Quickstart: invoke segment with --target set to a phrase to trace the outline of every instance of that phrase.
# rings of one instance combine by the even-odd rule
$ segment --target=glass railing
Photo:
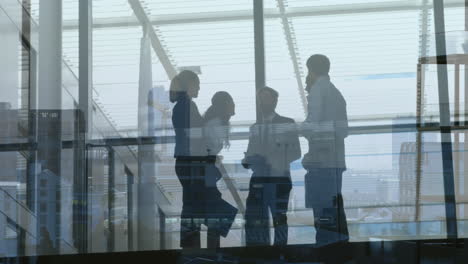
[[[347,169],[344,173],[342,189],[351,242],[383,240],[415,240],[443,238],[447,236],[443,178],[442,155],[439,132],[421,132],[421,149],[418,155],[416,126],[412,124],[404,124],[396,126],[357,127],[351,128],[352,134],[346,140],[346,155]],[[154,234],[162,238],[166,249],[179,249],[180,213],[182,206],[182,187],[174,172],[173,144],[168,144],[164,147],[168,152],[158,152],[160,160],[156,162],[155,177],[157,186],[168,200],[168,204],[164,207],[162,220],[163,228],[155,229]],[[238,133],[229,150],[223,150],[225,177],[218,182],[218,188],[227,202],[238,208],[244,206],[249,192],[249,182],[251,178],[251,171],[244,169],[240,164],[248,143],[245,133]],[[291,163],[291,174],[293,185],[288,207],[289,237],[289,244],[310,244],[315,243],[314,219],[312,209],[305,207],[304,198],[305,188],[304,177],[306,173],[299,160]],[[463,192],[465,181],[462,166],[465,150],[464,142],[453,141],[453,158],[459,232],[460,237],[467,233],[464,229],[466,196]],[[244,246],[244,216],[240,210],[227,237],[221,241],[221,246],[226,247]],[[301,147],[303,151],[307,150],[307,141],[301,138]]]
[[[441,141],[437,126],[433,126],[431,131],[418,132],[415,124],[399,124],[397,120],[393,126],[360,127],[352,126],[350,135],[346,140],[346,157],[347,169],[344,173],[342,192],[351,242],[386,240],[407,240],[442,239],[447,236]],[[154,182],[148,188],[155,190],[160,198],[154,206],[159,213],[156,226],[152,232],[159,242],[155,249],[179,249],[180,223],[180,214],[182,207],[182,188],[174,170],[173,145],[172,133],[168,132],[165,141],[154,138],[109,138],[102,134],[102,139],[92,140],[88,150],[92,171],[88,176],[89,180],[88,192],[89,252],[123,252],[138,249],[138,191],[138,155],[136,147],[140,144],[148,144],[146,150],[154,148],[158,158],[154,163]],[[217,185],[224,200],[239,209],[245,207],[252,172],[242,167],[241,161],[247,148],[249,132],[239,127],[232,134],[231,148],[222,150],[224,175]],[[315,244],[314,212],[305,206],[306,185],[303,178],[306,173],[300,159],[291,163],[291,177],[293,186],[288,204],[289,244]],[[463,237],[467,235],[466,224],[466,178],[463,166],[467,148],[464,143],[464,130],[454,130],[453,135],[453,161],[457,208],[458,236]],[[72,149],[64,149],[62,155],[62,178],[71,180],[62,182],[61,199],[62,213],[61,218],[64,223],[71,221],[73,212],[65,209],[73,204],[73,170],[74,162]],[[238,213],[226,238],[221,239],[221,247],[234,247],[245,246],[245,216],[242,209]],[[64,247],[60,252],[67,254],[75,253],[71,225],[61,225]],[[8,195],[15,198],[15,202],[5,202],[18,208],[28,208],[19,193],[24,192],[24,185],[15,185]],[[308,150],[306,138],[301,138],[300,143],[303,154]],[[203,240],[207,230],[203,226],[202,234]],[[29,213],[31,220],[35,218],[34,213]],[[113,152],[113,159],[109,159],[109,152]]]

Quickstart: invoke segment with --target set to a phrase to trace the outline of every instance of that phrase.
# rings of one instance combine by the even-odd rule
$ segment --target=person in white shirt
[[[246,246],[270,245],[270,234],[269,215],[271,211],[274,228],[274,245],[279,246],[287,245],[288,233],[287,213],[290,193],[292,186],[290,171],[290,163],[301,158],[301,153],[297,128],[294,120],[277,114],[276,109],[279,93],[268,86],[258,90],[257,97],[259,103],[262,119],[251,126],[248,147],[242,162],[243,167],[253,171],[249,187],[249,193],[246,203],[245,221]]]
[[[308,74],[306,81],[308,97],[308,115],[302,126],[302,133],[309,142],[309,151],[304,157],[302,163],[307,172],[305,176],[305,207],[313,209],[314,223],[316,230],[316,245],[323,246],[332,243],[349,241],[349,237],[341,190],[342,186],[342,174],[346,170],[345,157],[345,139],[348,135],[348,124],[346,106],[346,101],[338,89],[334,86],[329,77],[330,63],[329,59],[323,55],[317,54],[310,57],[307,62]]]
[[[217,186],[217,181],[223,177],[219,169],[222,165],[222,158],[219,154],[223,148],[229,148],[230,144],[229,140],[230,124],[231,117],[235,115],[235,105],[233,100],[229,93],[222,91],[215,93],[211,100],[212,104],[207,110],[204,115],[204,119],[203,134],[207,158],[207,163],[205,169],[205,189],[206,203],[205,208],[206,225],[208,226],[207,235],[208,235],[207,242],[208,248],[220,248],[220,236],[226,236],[238,210],[222,199],[222,195]]]
[[[230,122],[231,117],[235,115],[235,105],[233,99],[230,94],[224,91],[216,92],[211,100],[212,104],[207,110],[204,115],[205,123],[203,132],[207,149],[208,155],[218,155],[223,148],[229,148],[230,146],[229,138]]]

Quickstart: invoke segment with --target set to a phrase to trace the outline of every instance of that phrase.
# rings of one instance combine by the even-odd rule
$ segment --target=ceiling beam
[[[136,17],[138,18],[140,24],[146,32],[150,38],[152,47],[166,72],[169,79],[174,78],[177,74],[176,68],[173,64],[169,58],[167,54],[168,54],[159,37],[156,33],[152,24],[150,21],[148,16],[142,6],[140,0],[128,0],[128,1],[134,12]]]
[[[323,16],[328,15],[351,14],[404,11],[419,10],[423,7],[419,1],[395,1],[390,3],[358,4],[348,4],[327,6],[307,7],[292,7],[285,10],[285,14],[288,18],[301,17]],[[245,20],[253,20],[253,10],[244,10],[242,11],[206,12],[190,14],[161,15],[150,17],[146,16],[147,20],[153,25],[161,26],[179,24],[203,23],[223,22]],[[139,19],[129,15],[129,17],[109,18],[94,19],[94,28],[105,28],[124,27],[141,26]],[[281,18],[283,14],[276,8],[265,8],[264,15],[266,19]],[[79,24],[74,20],[64,21],[63,30],[77,30]],[[458,0],[445,2],[445,8],[456,7],[464,7],[464,1]],[[128,2],[136,2],[132,0]]]

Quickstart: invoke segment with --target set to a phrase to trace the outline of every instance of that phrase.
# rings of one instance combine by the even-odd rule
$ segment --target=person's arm
[[[347,109],[346,102],[340,93],[338,101],[338,112],[336,124],[336,133],[339,138],[345,138],[349,135],[349,131],[347,113]]]
[[[241,162],[242,166],[246,169],[249,169],[250,167],[249,160],[248,160],[250,156],[253,151],[254,145],[254,134],[253,136],[254,130],[254,126],[251,126],[249,130],[249,137],[248,146],[246,152],[244,152],[244,157]]]
[[[323,106],[323,102],[324,98],[322,98],[323,93],[320,86],[313,88],[310,92],[307,98],[308,103],[307,106],[307,116],[304,122],[299,125],[299,129],[304,137],[309,139],[314,136],[315,130],[320,129],[319,121],[321,120]]]
[[[217,119],[213,119],[208,121],[207,121],[204,127],[204,136],[205,140],[206,148],[208,152],[208,155],[216,155],[222,150],[223,144],[223,140],[224,134],[222,134],[223,132],[223,126],[221,126],[221,122]]]
[[[301,151],[299,139],[299,134],[297,125],[292,118],[284,123],[275,125],[277,136],[277,144],[282,147],[282,151],[284,151],[285,162],[290,163],[300,158],[301,158]]]
[[[248,146],[246,151],[244,154],[245,156],[242,162],[243,167],[247,169],[252,168],[252,165],[259,163],[261,158],[263,158],[259,154],[259,147],[260,142],[257,141],[259,141],[259,137],[260,129],[258,125],[254,125],[250,127],[250,132]]]
[[[290,163],[301,158],[301,150],[298,131],[297,126],[295,122],[291,123],[291,125],[292,129],[288,136],[289,141],[288,143],[287,154],[288,162]]]
[[[190,100],[189,107],[189,125],[187,128],[187,135],[189,136],[190,144],[190,154],[193,156],[204,156],[207,154],[206,152],[203,134],[204,119],[200,114],[198,108],[194,102]]]
[[[323,107],[322,103],[324,103],[326,98],[324,98],[324,94],[322,90],[323,88],[320,86],[318,86],[313,88],[307,98],[308,100],[308,105],[307,107],[308,113],[307,117],[305,121],[311,123],[318,122],[323,113],[322,112]]]
[[[178,155],[189,155],[189,148],[190,140],[188,134],[188,128],[190,124],[188,110],[184,105],[177,104],[173,109],[173,113],[172,120],[176,138],[176,142],[177,148],[175,150],[179,152],[174,154]]]

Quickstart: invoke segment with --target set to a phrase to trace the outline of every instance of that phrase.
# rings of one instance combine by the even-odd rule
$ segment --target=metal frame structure
[[[439,94],[446,97],[444,102],[444,98],[440,98],[441,113],[439,126],[442,137],[442,156],[444,175],[444,189],[446,204],[447,225],[451,222],[447,229],[449,238],[456,238],[456,205],[455,198],[458,193],[455,188],[455,182],[461,183],[458,180],[460,169],[459,162],[462,149],[460,149],[460,131],[453,129],[457,126],[464,126],[459,122],[460,114],[459,108],[460,90],[460,64],[468,64],[468,56],[460,54],[446,56],[445,54],[440,56],[420,58],[418,65],[418,109],[417,124],[418,128],[417,139],[417,144],[416,183],[416,207],[415,220],[420,222],[420,204],[421,192],[422,168],[423,164],[422,159],[424,152],[423,148],[424,142],[422,139],[425,133],[424,129],[426,125],[423,120],[423,111],[421,111],[424,91],[424,73],[423,69],[429,64],[438,66],[443,65],[442,69],[438,68],[438,74],[445,73],[447,73],[447,65],[453,65],[455,69],[454,74],[454,98],[455,102],[453,123],[450,119],[451,114],[443,111],[449,111],[448,88],[448,82],[442,87],[439,80]],[[452,145],[452,133],[454,136],[454,141]],[[440,90],[446,88],[446,92]],[[451,229],[455,226],[455,230]]]
[[[92,84],[93,58],[92,47],[93,23],[92,0],[83,0],[79,2],[79,75],[78,110],[76,116],[74,154],[75,158],[74,173],[74,197],[73,234],[75,245],[80,253],[87,253],[88,245],[88,184],[88,176],[91,171],[90,164],[88,161],[86,145],[89,140],[92,136]]]
[[[366,13],[383,12],[402,11],[419,10],[421,6],[420,0],[413,0],[409,1],[397,1],[367,4],[342,4],[330,6],[303,7],[299,8],[288,8],[286,14],[288,18],[344,14],[353,14]],[[249,9],[244,11],[207,12],[192,14],[162,15],[155,17],[151,17],[147,16],[150,24],[160,26],[167,25],[193,23],[201,23],[220,22],[244,20],[251,20],[254,16]],[[139,18],[126,17],[124,18],[112,18],[96,19],[94,22],[94,28],[110,28],[136,26],[142,25]],[[265,8],[264,14],[265,19],[276,18],[281,18],[283,14],[276,8]],[[463,7],[465,2],[458,0],[446,0],[445,7]],[[64,30],[75,30],[78,26],[77,21],[64,21]],[[432,3],[428,6],[432,7]]]
[[[326,7],[316,7],[296,9],[291,8],[286,12],[284,0],[277,0],[278,10],[263,10],[263,0],[255,0],[253,10],[255,49],[256,89],[265,86],[265,61],[264,18],[280,18],[282,23],[294,69],[304,110],[306,103],[305,96],[303,89],[300,67],[294,45],[293,34],[289,21],[290,17],[352,13],[360,13],[390,11],[412,10],[421,8],[421,4],[417,1],[405,1],[401,3],[384,3],[372,5],[361,4]],[[446,201],[447,233],[449,238],[457,238],[453,166],[451,134],[450,112],[448,106],[448,82],[446,65],[440,64],[438,68],[439,90],[442,141],[444,172],[444,186]],[[143,28],[151,37],[153,48],[170,78],[174,77],[177,72],[169,59],[165,50],[152,26],[166,24],[223,21],[243,19],[251,19],[252,15],[247,12],[232,12],[228,15],[224,14],[215,14],[208,16],[204,14],[181,16],[183,18],[171,19],[165,18],[152,21],[148,16],[138,0],[128,0]],[[444,16],[443,12],[444,2],[435,0],[433,4],[436,31],[444,32]],[[443,34],[437,34],[437,54],[445,54],[445,39]],[[460,6],[459,1],[450,1],[449,6]],[[260,114],[257,107],[257,120],[262,119]],[[117,23],[128,26],[130,21]],[[438,57],[440,63],[444,63],[444,58]],[[422,80],[422,76],[418,76],[418,80]],[[104,22],[98,26],[105,26]],[[138,144],[142,143],[138,138]]]
[[[416,164],[416,189],[415,202],[416,204],[414,221],[419,221],[420,215],[420,208],[419,204],[420,200],[420,188],[421,184],[422,164],[422,151],[423,133],[417,133],[416,138],[416,150],[418,154]],[[421,23],[422,23],[420,35],[421,35],[420,46],[420,57],[422,58],[427,56],[428,42],[428,26],[430,17],[429,14],[429,0],[423,0],[422,4],[421,19]],[[417,100],[416,119],[416,123],[419,127],[421,123],[421,114],[423,110],[422,107],[424,98],[423,91],[422,87],[424,87],[424,74],[426,68],[424,64],[418,63],[417,72]],[[418,226],[418,234],[420,234],[420,230]]]
[[[468,91],[468,72],[467,65],[463,65],[465,67],[463,76],[464,80],[465,88],[464,86],[465,91],[464,95],[464,104],[465,114],[468,108],[468,92],[465,92]],[[465,0],[465,31],[467,31],[468,33],[468,0]],[[464,164],[468,164],[468,155],[465,153],[463,158]],[[467,138],[468,140],[468,130],[463,133],[465,141],[465,143]],[[468,190],[468,181],[464,181],[464,190]],[[465,207],[464,214],[468,216],[468,207]],[[468,124],[468,121],[465,117],[464,124]],[[464,176],[466,175],[465,173]]]
[[[295,39],[296,39],[293,26],[289,19],[287,15],[285,4],[285,0],[277,0],[277,4],[281,15],[281,19],[283,27],[284,35],[285,33],[288,48],[292,62],[297,83],[298,87],[298,90],[300,97],[303,109],[305,115],[307,115],[307,100],[304,88],[304,81],[302,76],[301,69],[300,59],[298,55],[297,50]]]
[[[115,170],[116,172],[115,163],[115,150],[111,147],[107,147],[108,159],[108,227],[109,233],[107,241],[107,252],[114,252],[115,248],[115,224],[114,222],[115,218],[115,214],[114,210],[115,206]]]
[[[438,83],[440,120],[440,129],[441,135],[443,170],[444,189],[447,231],[447,235],[449,239],[455,239],[458,237],[457,226],[455,190],[453,167],[452,146],[450,113],[449,100],[447,63],[445,31],[444,1],[434,0],[434,15],[436,39]]]
[[[460,64],[465,64],[468,58],[466,55],[458,54],[448,56],[446,48],[445,29],[444,1],[434,0],[433,4],[434,12],[434,20],[436,39],[436,57],[421,57],[418,64],[417,113],[417,123],[418,129],[422,129],[424,126],[422,117],[423,113],[424,83],[424,74],[425,64],[437,64],[439,108],[441,141],[442,154],[443,176],[446,218],[447,237],[450,239],[457,239],[458,235],[457,227],[456,204],[455,179],[452,138],[453,124],[451,120],[449,95],[448,74],[447,64],[455,64],[455,125],[459,125],[459,79]],[[417,207],[415,216],[417,222],[419,219],[420,182],[422,174],[421,168],[422,164],[422,132],[420,131],[417,136],[417,150],[416,197],[416,201]],[[457,131],[455,134],[455,145],[459,148],[459,139]],[[458,170],[458,157],[455,166]],[[423,49],[422,56],[427,52]],[[424,49],[426,43],[422,43]],[[427,42],[427,39],[422,40]]]
[[[80,1],[80,12],[78,25],[80,34],[80,74],[79,107],[82,112],[78,147],[72,142],[62,142],[62,147],[77,147],[80,155],[86,154],[88,148],[105,146],[109,148],[109,163],[114,163],[114,146],[120,146],[167,143],[173,141],[172,137],[163,138],[159,137],[115,139],[109,139],[102,141],[95,141],[85,138],[90,132],[92,105],[92,29],[102,27],[114,27],[134,25],[141,25],[148,33],[151,39],[153,48],[170,79],[178,73],[176,68],[167,55],[168,51],[163,46],[153,26],[182,23],[186,23],[241,20],[254,19],[255,36],[256,89],[265,86],[265,61],[264,20],[271,18],[281,18],[284,31],[287,37],[288,47],[294,66],[295,74],[299,87],[302,87],[300,67],[295,49],[293,30],[289,25],[289,18],[293,17],[337,14],[411,10],[420,9],[419,3],[406,1],[400,4],[352,5],[340,5],[331,7],[319,7],[295,9],[290,9],[286,11],[283,0],[278,0],[279,10],[264,10],[262,0],[254,0],[254,7],[253,12],[230,12],[226,13],[181,15],[177,18],[170,16],[153,19],[147,15],[139,0],[128,0],[133,9],[138,21],[128,21],[98,20],[93,26],[91,0]],[[446,66],[439,66],[439,84],[441,123],[423,128],[429,131],[436,131],[440,130],[443,136],[444,166],[444,185],[446,201],[447,229],[449,238],[457,238],[455,198],[453,176],[451,139],[447,137],[453,129],[460,128],[467,129],[466,125],[453,127],[450,122],[450,113],[448,107],[448,96],[447,71]],[[351,129],[351,134],[364,133],[382,133],[382,131],[415,131],[415,127],[408,125],[392,126],[360,127]],[[443,16],[443,7],[439,1],[435,0],[434,5],[435,12],[436,29],[441,32],[444,30]],[[9,151],[21,149],[30,150],[37,147],[29,143],[20,143],[1,146],[0,151]],[[76,177],[82,187],[87,186],[86,175],[88,168],[83,171],[77,172]],[[438,37],[438,54],[444,54],[445,46],[445,39]],[[80,252],[87,253],[87,247],[83,240],[78,247]],[[447,6],[460,6],[459,1],[450,1]],[[234,137],[246,139],[247,133],[239,133]],[[76,28],[77,24],[65,24],[65,29]],[[109,166],[109,178],[113,175],[114,170],[113,166]],[[109,210],[109,226],[111,226],[112,214]],[[79,233],[87,233],[87,229],[79,229]],[[109,203],[111,205],[111,190],[109,189]],[[441,56],[439,63],[443,63],[445,59]],[[109,250],[113,250],[113,245],[109,243]],[[82,207],[83,212],[87,212],[87,207]],[[114,184],[109,180],[109,188]],[[304,96],[300,95],[305,105]],[[88,200],[81,200],[86,204]],[[82,160],[86,163],[86,158]],[[88,221],[82,219],[78,221]],[[163,225],[160,230],[164,230]],[[465,93],[466,100],[468,95]]]
[[[141,4],[140,0],[128,0],[128,2],[132,8],[142,27],[144,31],[146,31],[151,40],[151,43],[155,52],[164,68],[169,78],[170,79],[174,78],[177,74],[176,68],[168,57],[167,52],[163,46],[150,21],[149,18]]]
[[[254,24],[254,34],[255,68],[255,87],[256,91],[255,95],[257,95],[257,92],[264,87],[265,87],[266,83],[265,55],[264,17],[263,0],[253,0],[253,8],[254,18],[253,16]],[[263,120],[263,116],[261,112],[258,100],[256,100],[256,118],[257,122],[261,122]]]

